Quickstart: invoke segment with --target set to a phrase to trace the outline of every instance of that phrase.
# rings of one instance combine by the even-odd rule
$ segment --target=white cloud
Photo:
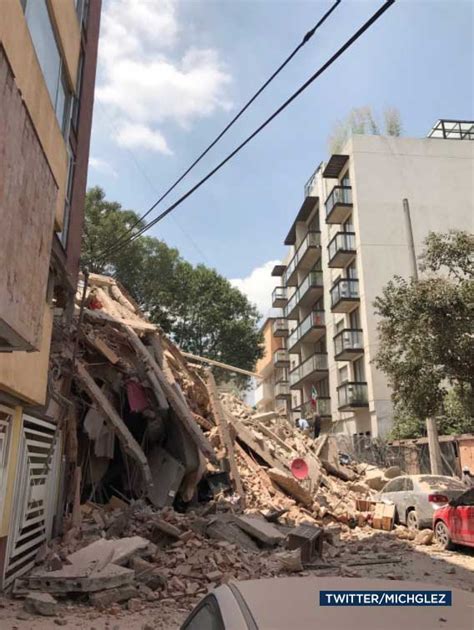
[[[145,125],[128,123],[124,123],[118,131],[116,138],[118,144],[125,147],[132,148],[138,147],[144,149],[153,150],[165,154],[172,154],[164,137],[159,131],[155,131]]]
[[[100,158],[90,156],[89,161],[89,166],[95,170],[104,174],[117,178],[118,174],[116,170],[106,161]]]
[[[183,40],[182,27],[178,22],[175,0],[109,0],[104,9],[99,52],[99,79],[96,93],[99,100],[106,105],[116,120],[119,138],[122,128],[145,126],[148,133],[134,133],[134,145],[166,153],[163,149],[167,144],[162,132],[157,127],[165,122],[170,122],[186,127],[199,118],[211,115],[218,110],[227,110],[232,106],[226,93],[231,78],[222,63],[216,50],[188,47],[178,59],[173,52]]]
[[[231,284],[242,291],[249,299],[252,303],[256,305],[260,313],[265,317],[269,315],[272,308],[271,299],[271,295],[274,288],[279,282],[278,278],[271,276],[271,272],[274,266],[282,262],[278,260],[273,260],[265,263],[263,265],[252,270],[248,276],[242,279],[230,279]]]

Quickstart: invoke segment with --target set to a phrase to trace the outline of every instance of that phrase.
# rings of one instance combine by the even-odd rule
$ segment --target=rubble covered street
[[[65,433],[67,484],[64,494],[64,514],[56,514],[56,538],[38,547],[33,566],[25,565],[23,573],[11,581],[9,593],[0,600],[0,626],[2,630],[45,629],[58,625],[88,629],[176,629],[196,603],[211,589],[227,581],[290,575],[373,577],[416,580],[474,591],[474,554],[440,551],[428,529],[415,534],[394,524],[394,513],[374,501],[375,492],[400,470],[393,467],[384,472],[356,462],[342,463],[335,437],[326,435],[315,440],[293,427],[285,416],[272,412],[258,414],[228,391],[219,391],[210,369],[189,362],[177,347],[142,315],[135,304],[112,278],[90,275],[82,317],[80,313],[81,287],[77,299],[76,326],[83,317],[76,353],[65,351],[64,332],[59,326],[55,331],[51,365],[51,405],[56,405],[61,419],[57,432]],[[74,367],[68,396],[64,396],[71,363]],[[305,467],[304,474],[297,473],[302,461]]]

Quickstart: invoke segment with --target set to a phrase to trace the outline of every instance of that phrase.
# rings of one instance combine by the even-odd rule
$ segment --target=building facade
[[[257,363],[255,371],[261,378],[255,391],[255,401],[257,410],[261,412],[274,411],[286,411],[290,398],[290,392],[288,379],[289,357],[286,347],[287,322],[283,320],[284,328],[281,327],[282,322],[281,318],[270,318],[266,319],[262,327],[264,355]]]
[[[51,533],[60,491],[63,437],[51,408],[48,392],[49,355],[54,317],[66,317],[72,313],[78,274],[85,196],[101,7],[101,0],[3,0],[0,15],[0,203],[0,266],[3,272],[0,287],[0,587],[9,585],[14,578],[29,568],[39,547]]]
[[[421,139],[362,135],[353,135],[340,155],[332,155],[327,164],[321,163],[305,186],[305,198],[284,242],[291,250],[289,263],[275,268],[274,274],[281,276],[281,285],[274,292],[282,297],[282,329],[288,330],[286,342],[290,363],[289,380],[292,414],[311,416],[316,408],[321,416],[323,431],[344,433],[352,437],[386,435],[394,422],[390,391],[386,378],[373,364],[378,345],[377,322],[372,305],[392,276],[410,277],[410,258],[402,202],[408,198],[417,256],[422,252],[424,240],[430,231],[446,232],[451,229],[473,230],[474,208],[473,158],[474,148],[474,126],[472,122],[440,121],[429,137]]]

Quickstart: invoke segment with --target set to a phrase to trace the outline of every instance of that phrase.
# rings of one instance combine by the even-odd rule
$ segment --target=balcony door
[[[366,379],[365,370],[364,358],[362,357],[354,361],[353,365],[354,375],[354,381],[359,383],[361,382],[365,382]]]

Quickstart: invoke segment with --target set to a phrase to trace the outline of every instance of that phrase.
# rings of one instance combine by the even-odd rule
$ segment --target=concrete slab
[[[39,572],[29,577],[29,587],[34,590],[39,590],[49,593],[67,593],[76,592],[81,593],[92,592],[121,587],[131,584],[134,578],[134,571],[114,564],[110,564],[99,572],[92,572],[87,576],[83,569],[78,570],[75,566],[69,565],[58,571],[48,572]]]
[[[237,525],[251,536],[265,545],[273,546],[285,540],[286,536],[280,532],[277,528],[270,523],[260,518],[246,515],[234,518]]]
[[[74,566],[77,572],[86,574],[94,571],[98,573],[110,564],[118,565],[123,564],[131,557],[140,550],[146,548],[150,541],[140,536],[134,536],[113,540],[101,539],[67,556],[67,561]]]

